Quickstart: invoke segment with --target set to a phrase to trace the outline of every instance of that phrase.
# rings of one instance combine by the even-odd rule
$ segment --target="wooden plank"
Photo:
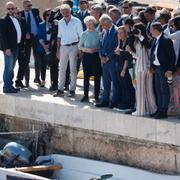
[[[51,165],[49,166],[33,166],[27,167],[15,168],[16,171],[19,171],[27,173],[30,172],[46,171],[54,171],[62,169],[62,166],[58,165]]]

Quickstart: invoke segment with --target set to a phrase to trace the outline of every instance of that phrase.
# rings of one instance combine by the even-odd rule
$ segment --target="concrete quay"
[[[32,72],[30,88],[23,90],[16,94],[2,94],[2,73],[3,65],[2,57],[1,55],[0,65],[1,69],[0,74],[0,124],[3,119],[8,127],[9,131],[17,131],[42,130],[47,123],[53,130],[51,140],[52,148],[51,153],[55,153],[62,152],[66,154],[69,154],[118,163],[129,165],[159,172],[174,173],[180,173],[180,120],[171,117],[166,120],[157,120],[146,117],[138,117],[127,115],[105,108],[99,109],[94,107],[93,103],[79,103],[83,93],[82,88],[82,80],[78,80],[77,91],[76,98],[69,98],[65,96],[64,98],[54,98],[47,88],[40,88],[33,84],[33,69],[30,71]],[[47,77],[49,79],[49,71]],[[47,87],[49,83],[47,79]],[[17,71],[17,66],[15,71]]]

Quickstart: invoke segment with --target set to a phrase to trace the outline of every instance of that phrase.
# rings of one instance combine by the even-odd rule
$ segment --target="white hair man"
[[[78,47],[78,43],[81,35],[83,31],[81,21],[77,18],[71,15],[71,9],[69,5],[65,4],[63,4],[60,9],[63,16],[63,18],[59,21],[58,32],[58,38],[57,55],[58,55],[60,59],[59,68],[59,83],[58,90],[54,95],[54,97],[63,96],[64,94],[64,87],[66,75],[66,71],[69,60],[70,68],[70,81],[71,79],[70,86],[69,97],[73,97],[75,94],[77,75],[77,63]]]

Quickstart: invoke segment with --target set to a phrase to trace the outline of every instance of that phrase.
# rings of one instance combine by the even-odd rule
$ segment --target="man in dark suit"
[[[4,55],[4,70],[3,79],[4,83],[3,90],[4,93],[17,93],[18,90],[17,89],[13,87],[13,83],[14,71],[15,64],[17,60],[19,44],[20,44],[22,35],[22,31],[19,23],[15,16],[14,18],[15,5],[14,3],[9,1],[9,2],[6,3],[6,9],[7,13],[3,20],[2,25],[2,41],[1,50],[3,51]]]
[[[88,1],[86,0],[80,0],[79,2],[79,6],[80,10],[77,12],[76,17],[82,22],[83,30],[84,32],[86,29],[86,27],[84,23],[84,18],[90,15],[90,12],[88,10]]]
[[[111,10],[110,8],[109,14],[114,24],[118,27],[122,26],[123,24],[123,18],[121,18],[121,13],[119,9],[117,8],[112,8]]]
[[[3,30],[2,28],[3,24],[3,18],[0,18],[0,49],[2,49],[3,41],[3,32],[2,34]]]
[[[167,113],[170,97],[169,87],[168,83],[171,83],[172,79],[172,74],[174,70],[175,58],[175,54],[172,40],[166,38],[163,33],[162,26],[159,22],[158,22],[151,24],[151,33],[154,38],[155,38],[153,44],[152,43],[151,56],[151,66],[153,70],[154,68],[155,74],[155,88],[157,96],[157,110],[152,116],[157,119],[160,119],[167,118]]]
[[[40,72],[40,61],[38,60],[38,56],[36,48],[38,40],[37,39],[37,30],[38,24],[42,21],[39,14],[39,10],[35,8],[32,8],[32,4],[31,0],[24,0],[23,3],[24,10],[21,12],[21,16],[25,19],[26,23],[26,36],[25,55],[28,61],[30,62],[31,48],[33,49],[33,52],[35,64],[35,76],[34,83],[36,83],[40,84],[40,78],[39,80]],[[25,77],[26,81],[26,86],[29,86],[29,74],[30,76],[29,64],[26,69],[26,73]]]
[[[17,76],[17,80],[15,82],[15,86],[18,88],[23,88],[25,87],[22,82],[23,79],[25,74],[25,70],[28,65],[29,62],[27,60],[25,56],[25,45],[26,29],[26,23],[25,19],[21,17],[21,13],[19,9],[17,8],[16,8],[14,13],[20,24],[22,31],[22,36],[21,41],[19,46],[18,57],[18,62],[19,66]]]
[[[86,26],[84,22],[84,18],[90,15],[90,12],[88,10],[88,1],[86,0],[80,0],[79,2],[79,6],[80,10],[76,13],[76,17],[82,22],[83,31],[87,30],[86,29]],[[82,61],[82,57],[78,57],[77,64],[77,72],[79,72],[80,66]]]
[[[116,62],[115,50],[118,45],[117,32],[116,26],[114,24],[113,26],[112,19],[107,15],[102,15],[100,19],[100,24],[101,24],[104,31],[102,45],[100,50],[100,54],[102,63],[103,75],[103,82],[104,90],[100,101],[101,102],[96,104],[96,107],[105,107],[109,106],[111,108],[117,107],[118,102],[119,98],[119,87],[117,74],[115,70],[115,60]],[[109,100],[110,96],[111,86],[111,82],[112,84],[112,97],[111,101]]]
[[[123,1],[121,5],[123,13],[123,14],[127,14],[129,18],[133,19],[133,13],[132,15],[133,5],[130,1],[126,0],[124,1]]]

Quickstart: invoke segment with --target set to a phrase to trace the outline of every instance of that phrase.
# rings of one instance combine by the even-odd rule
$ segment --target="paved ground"
[[[90,103],[81,103],[80,100],[82,98],[83,94],[83,81],[82,79],[78,79],[77,83],[76,96],[73,98],[71,98],[67,97],[67,92],[65,92],[65,94],[64,98],[60,98],[58,97],[54,98],[53,95],[56,92],[50,92],[48,89],[50,85],[50,79],[49,70],[47,70],[47,75],[45,88],[40,87],[34,84],[33,81],[35,76],[34,75],[34,68],[31,68],[30,79],[30,86],[28,89],[24,89],[19,92],[16,94],[11,94],[12,96],[23,97],[28,98],[32,100],[36,100],[55,103],[62,104],[70,106],[88,108],[93,108],[94,110],[95,106],[93,104],[93,81],[90,82],[90,91],[89,96],[90,94]],[[2,53],[0,50],[0,93],[2,93],[3,80],[2,79],[4,66],[3,62],[4,62]],[[178,122],[180,121],[176,118],[178,117],[171,117],[167,120]],[[99,110],[106,111],[115,111],[108,108],[103,108]],[[18,67],[18,63],[16,63],[15,71],[15,78],[16,76]],[[33,61],[31,57],[31,61],[30,66],[32,66],[33,65]]]
[[[76,103],[81,104],[83,103],[80,103],[80,99],[82,98],[83,94],[83,81],[82,79],[78,79],[77,84],[76,94],[75,98],[70,98],[66,96],[67,93],[65,92],[65,98],[54,98],[52,95],[56,92],[50,92],[48,89],[50,85],[50,74],[48,69],[47,71],[47,75],[45,88],[43,88],[39,87],[33,83],[34,77],[35,77],[34,68],[31,68],[30,77],[30,86],[28,89],[24,89],[19,92],[16,94],[11,94],[13,95],[21,97],[27,97],[25,98],[35,99],[43,101],[49,101],[61,103],[67,102],[68,104],[72,104]],[[3,79],[2,79],[3,77],[4,61],[2,52],[0,50],[0,93],[2,93]],[[92,88],[93,82],[91,81],[90,93],[89,94],[91,98],[92,96],[91,103],[87,103],[88,105],[92,105],[93,106],[92,102],[93,100],[93,93]],[[16,63],[15,71],[15,78],[17,74],[18,64],[18,63]],[[31,66],[33,65],[33,60],[31,59],[30,67]],[[84,105],[84,103],[82,104]]]

